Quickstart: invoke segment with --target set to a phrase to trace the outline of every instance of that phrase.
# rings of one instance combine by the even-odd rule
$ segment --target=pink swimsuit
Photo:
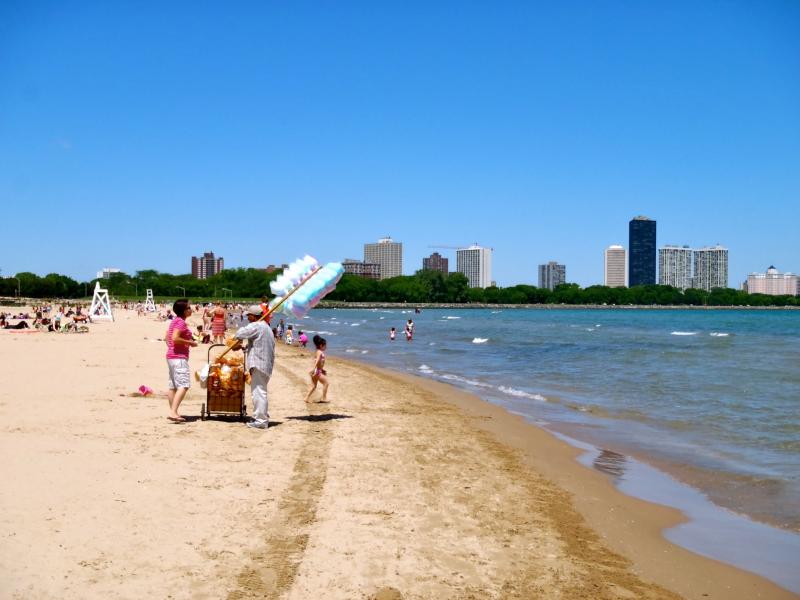
[[[323,351],[320,355],[319,367],[315,369],[314,374],[314,376],[318,376],[321,374],[325,374],[324,366],[325,360],[325,354]]]

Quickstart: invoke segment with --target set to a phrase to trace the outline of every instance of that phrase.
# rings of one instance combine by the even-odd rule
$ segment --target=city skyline
[[[493,278],[502,286],[535,282],[530,268],[555,256],[569,267],[569,280],[584,286],[603,283],[599,252],[613,243],[627,245],[627,221],[642,213],[658,219],[658,239],[697,247],[723,242],[730,250],[729,281],[737,282],[773,263],[800,272],[800,249],[795,233],[800,210],[800,77],[800,4],[767,2],[756,5],[731,4],[609,5],[604,8],[513,3],[488,11],[476,5],[462,5],[458,19],[443,5],[372,6],[333,5],[310,10],[288,5],[247,6],[227,11],[224,28],[218,11],[201,6],[119,6],[0,3],[0,165],[0,203],[10,211],[0,223],[1,274],[58,272],[84,281],[109,264],[130,273],[143,269],[185,273],[185,242],[173,235],[177,222],[199,243],[220,253],[230,268],[286,262],[308,253],[325,262],[357,255],[361,244],[391,231],[404,242],[405,274],[413,273],[434,244],[467,247],[473,240],[494,249]],[[63,220],[34,242],[29,229],[15,225],[15,215],[34,212]],[[259,208],[268,237],[243,234],[241,220]]]

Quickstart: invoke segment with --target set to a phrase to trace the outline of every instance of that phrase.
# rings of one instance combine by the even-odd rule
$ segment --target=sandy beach
[[[205,392],[195,383],[180,409],[190,422],[172,425],[167,419],[164,323],[120,309],[115,323],[93,324],[88,334],[21,333],[0,330],[0,359],[9,375],[0,393],[0,448],[2,452],[0,509],[0,595],[5,598],[379,598],[383,600],[406,598],[710,598],[714,599],[791,598],[795,596],[763,578],[689,552],[666,541],[660,531],[682,519],[678,512],[619,494],[608,478],[576,463],[577,450],[506,411],[446,385],[330,357],[331,404],[304,404],[310,351],[279,345],[275,371],[269,387],[271,426],[267,432],[250,430],[239,422],[198,419]],[[207,345],[192,350],[193,369],[205,363]],[[157,390],[153,398],[132,396],[141,383]]]

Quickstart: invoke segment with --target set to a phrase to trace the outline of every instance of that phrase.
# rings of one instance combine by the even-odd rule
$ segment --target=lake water
[[[800,540],[800,447],[800,311],[678,310],[447,309],[422,311],[317,309],[295,326],[328,337],[328,352],[452,383],[553,430],[598,448],[608,456],[623,456],[646,463],[695,488],[717,505],[794,533],[788,537]],[[415,321],[415,339],[407,344],[402,328],[409,317]],[[397,327],[397,341],[389,342],[389,328]],[[624,479],[625,470],[616,474],[611,468],[609,475]],[[602,459],[594,468],[603,469]]]

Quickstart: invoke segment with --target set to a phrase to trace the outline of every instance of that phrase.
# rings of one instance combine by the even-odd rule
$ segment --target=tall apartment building
[[[202,257],[192,257],[191,262],[192,275],[199,279],[205,279],[214,275],[220,272],[224,269],[224,259],[220,257],[216,259],[213,252],[205,252]]]
[[[486,288],[492,285],[491,269],[492,255],[492,249],[479,246],[476,244],[469,247],[456,250],[456,271],[463,274],[467,277],[470,288]]]
[[[552,291],[559,285],[566,283],[566,266],[553,261],[551,261],[546,264],[539,265],[538,270],[538,288],[546,288]]]
[[[445,274],[449,274],[449,259],[441,256],[438,252],[434,252],[428,257],[423,258],[423,270],[432,270],[439,271]]]
[[[656,284],[656,221],[644,216],[637,216],[629,222],[629,249],[628,276],[629,286]]]
[[[683,290],[692,287],[693,283],[693,250],[687,246],[680,246],[668,245],[658,249],[659,265],[659,270],[658,283],[661,285],[668,285]]]
[[[771,295],[800,295],[800,276],[790,273],[780,273],[774,266],[770,266],[768,270],[764,273],[752,273],[748,275],[747,284],[747,292],[751,294],[756,293]]]
[[[720,246],[713,247],[706,247],[693,250],[693,269],[694,273],[693,278],[692,287],[709,291],[715,288],[728,288],[728,249]]]
[[[628,269],[627,260],[627,253],[624,247],[620,245],[610,245],[604,252],[604,285],[608,287],[627,287],[627,273]]]
[[[368,263],[356,260],[357,259],[345,259],[342,263],[345,273],[356,275],[370,279],[379,280],[381,277],[380,265],[376,263]]]
[[[402,275],[402,243],[393,241],[390,237],[380,239],[377,243],[368,243],[364,244],[364,263],[376,264],[380,265],[380,279],[385,279]]]

